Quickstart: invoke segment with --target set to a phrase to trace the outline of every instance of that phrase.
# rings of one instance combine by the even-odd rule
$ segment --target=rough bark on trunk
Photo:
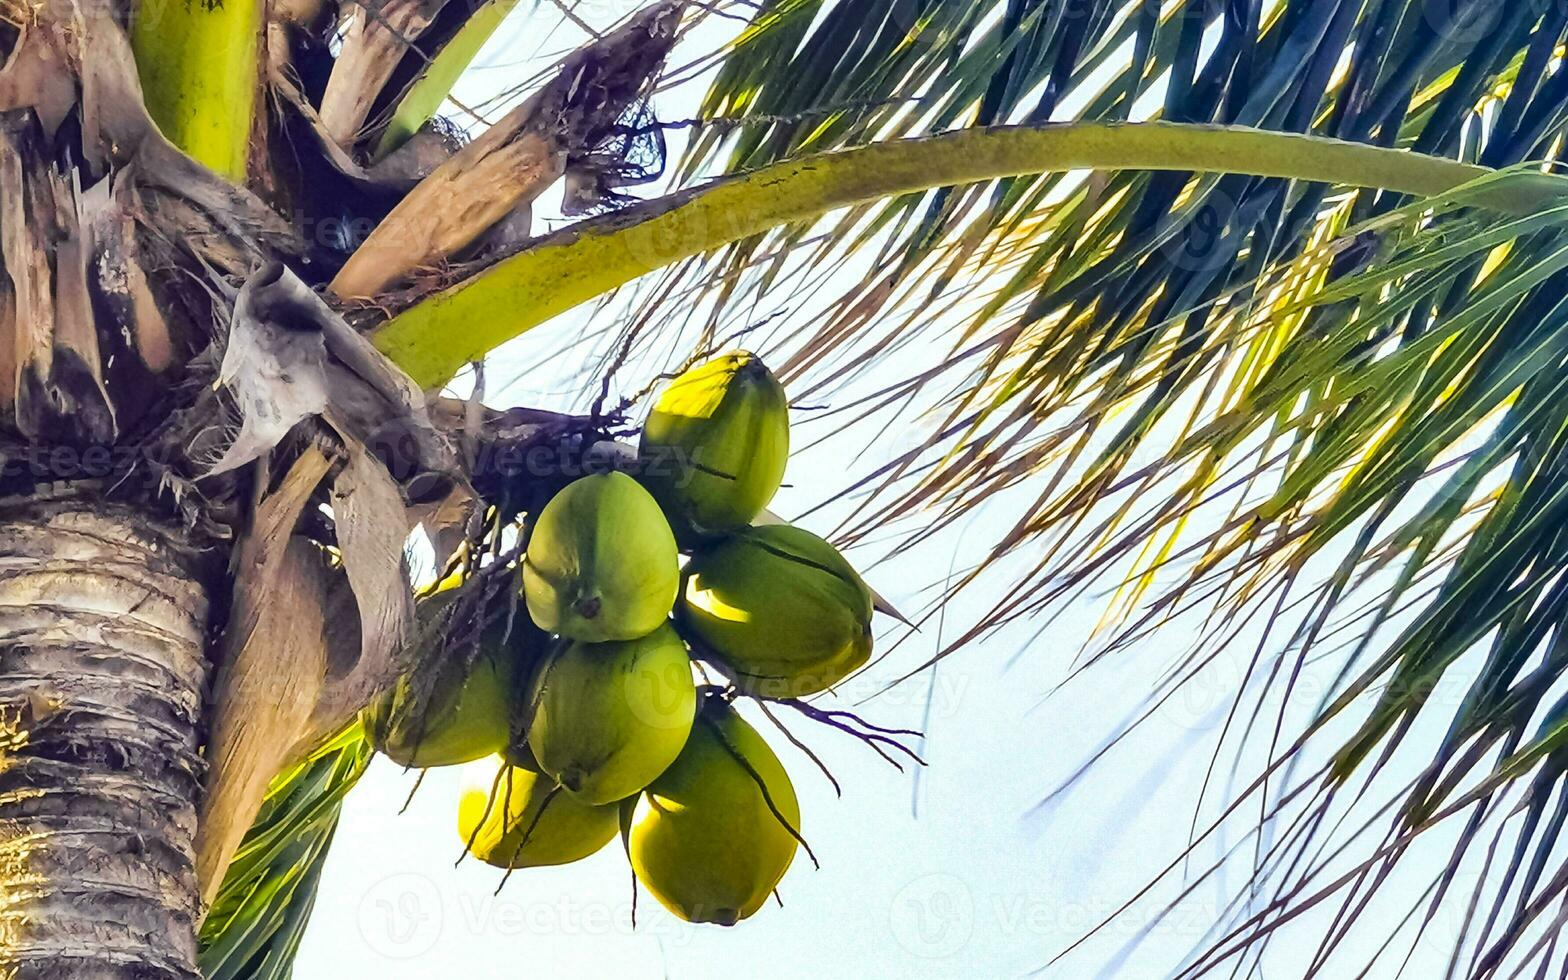
[[[182,533],[145,514],[74,490],[0,503],[0,977],[183,980],[197,977],[194,924],[200,916],[192,848],[201,771],[198,737],[206,679],[207,593]]]

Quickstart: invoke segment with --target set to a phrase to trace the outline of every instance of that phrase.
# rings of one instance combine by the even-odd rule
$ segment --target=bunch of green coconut
[[[756,913],[783,877],[802,842],[797,798],[785,769],[767,743],[733,708],[736,695],[785,701],[827,690],[867,662],[872,649],[873,593],[831,544],[800,528],[771,521],[764,510],[780,486],[789,453],[788,403],[782,385],[756,356],[738,351],[703,363],[678,376],[662,394],[645,426],[632,475],[614,469],[566,484],[532,519],[520,579],[526,607],[544,649],[531,653],[526,632],[493,625],[484,652],[464,674],[445,683],[417,718],[406,717],[406,684],[366,713],[365,728],[376,748],[410,768],[467,763],[500,754],[499,765],[475,780],[460,802],[458,828],[468,852],[506,870],[570,863],[596,852],[620,834],[638,882],[674,914],[688,921],[731,925]],[[697,685],[694,660],[718,670],[730,683]]]

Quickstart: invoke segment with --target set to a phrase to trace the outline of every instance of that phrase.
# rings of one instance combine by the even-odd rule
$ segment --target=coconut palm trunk
[[[115,977],[178,980],[197,977],[195,924],[199,917],[193,848],[203,764],[197,751],[209,665],[207,647],[211,555],[193,546],[188,532],[143,510],[105,501],[89,488],[74,488],[0,502],[0,705],[5,705],[0,748],[0,973],[21,978]]]

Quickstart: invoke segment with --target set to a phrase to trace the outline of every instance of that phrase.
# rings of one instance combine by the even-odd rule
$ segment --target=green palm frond
[[[1567,311],[1557,284],[1568,262],[1561,210],[1518,219],[1493,218],[1465,209],[1463,191],[1442,203],[1425,202],[1346,230],[1292,265],[1254,283],[1245,304],[1223,301],[1213,314],[1215,346],[1196,349],[1193,385],[1214,395],[1193,411],[1175,445],[1141,468],[1128,466],[1149,431],[1129,423],[1118,450],[1086,465],[1084,482],[1042,506],[1031,532],[1080,520],[1108,502],[1073,497],[1092,486],[1115,500],[1159,500],[1141,513],[1128,508],[1066,542],[1015,606],[996,611],[1003,619],[1048,606],[1153,535],[1175,533],[1188,567],[1123,629],[1121,642],[1142,635],[1201,597],[1230,611],[1174,669],[1158,700],[1192,678],[1250,612],[1272,614],[1279,654],[1252,667],[1272,684],[1286,684],[1348,632],[1354,645],[1337,682],[1306,729],[1282,740],[1266,774],[1239,796],[1271,804],[1264,822],[1282,842],[1256,873],[1273,895],[1189,967],[1192,976],[1228,958],[1258,956],[1272,931],[1311,902],[1343,898],[1346,916],[1365,898],[1355,877],[1334,881],[1339,852],[1323,858],[1317,830],[1366,795],[1384,804],[1375,775],[1424,709],[1448,719],[1446,738],[1419,757],[1430,760],[1398,800],[1389,839],[1366,861],[1367,876],[1386,875],[1418,834],[1446,822],[1475,821],[1465,839],[1501,824],[1513,806],[1544,807],[1555,776],[1557,637],[1561,622],[1560,485],[1554,448],[1565,428],[1560,396]],[[1544,859],[1554,841],[1526,828],[1508,874],[1478,880],[1473,899],[1520,905],[1468,937],[1484,975],[1517,948],[1529,905],[1558,896],[1561,886],[1515,875],[1533,849]],[[1480,647],[1487,659],[1460,699],[1430,699],[1456,661]],[[1336,255],[1371,233],[1386,246],[1358,272],[1330,277]],[[1310,778],[1291,782],[1282,771],[1324,732],[1330,757]],[[1230,495],[1235,507],[1206,531],[1182,536],[1180,524],[1215,498]],[[1447,889],[1466,854],[1461,847],[1433,885]],[[1309,579],[1315,557],[1331,558],[1328,574]],[[1412,315],[1430,318],[1419,335],[1404,332]],[[1163,478],[1176,486],[1152,496]],[[1338,942],[1331,928],[1323,956]]]
[[[254,0],[230,0],[221,3],[191,2],[184,0],[142,0],[131,23],[131,37],[147,109],[165,136],[183,151],[217,173],[241,183],[245,179],[259,86],[259,66],[265,4]]]
[[[1422,194],[1437,194],[1488,174],[1485,169],[1436,158],[1337,141],[1244,129],[1149,123],[980,128],[916,140],[886,142],[779,163],[576,226],[466,277],[459,268],[455,285],[413,302],[376,331],[377,344],[423,386],[434,387],[449,381],[457,370],[533,326],[661,267],[748,238],[787,223],[955,180],[1066,169],[1194,170],[1291,177]],[[1489,207],[1526,213],[1564,195],[1568,183],[1543,176],[1490,185]]]
[[[1162,11],[1154,4],[1009,2],[1001,19],[992,5],[946,2],[785,2],[773,3],[733,45],[705,106],[715,124],[702,129],[685,161],[688,174],[721,162],[731,169],[754,168],[806,152],[994,123],[1143,118],[1257,127],[1451,155],[1461,149],[1469,119],[1487,103],[1500,111],[1483,150],[1472,137],[1469,152],[1494,168],[1528,159],[1563,120],[1561,84],[1534,53],[1560,34],[1559,13],[1477,3],[1433,7],[1415,0],[1362,4],[1181,3]],[[1181,174],[1120,173],[1089,192],[1075,191],[1076,176],[1060,173],[912,194],[846,212],[802,246],[803,228],[789,228],[739,245],[711,263],[693,263],[674,284],[723,281],[713,294],[737,305],[775,284],[786,259],[803,250],[817,265],[875,245],[878,263],[839,305],[851,307],[875,292],[890,275],[939,290],[949,274],[940,250],[987,234],[1026,231],[1034,267],[1093,259],[1103,282],[1086,284],[1081,302],[1107,301],[1108,329],[1135,329],[1127,314],[1171,284],[1163,303],[1170,309],[1182,293],[1222,292],[1218,279],[1241,253],[1288,258],[1309,238],[1327,189],[1236,175],[1193,188]],[[1227,228],[1235,230],[1191,268],[1171,268],[1172,254],[1191,238]],[[1048,200],[1063,216],[1052,235],[1028,219]],[[1027,295],[1041,284],[1023,278],[1002,286],[1003,297]],[[1358,204],[1357,218],[1396,203],[1371,195]],[[1116,204],[1108,220],[1095,220],[1105,203]],[[1268,248],[1249,252],[1254,236]]]
[[[202,927],[200,966],[207,980],[287,980],[313,906],[329,847],[338,825],[342,800],[363,773],[372,752],[355,728],[322,749],[315,757],[276,779],[255,825],[246,836]]]
[[[1525,53],[1544,44],[1561,12],[1463,1],[1440,9],[1409,0],[1367,4],[1230,2],[1157,5],[1096,0],[1068,5],[1022,0],[993,5],[931,0],[881,3],[870,0],[773,0],[731,47],[706,102],[704,115],[724,122],[704,130],[687,157],[688,173],[720,159],[731,169],[749,169],[807,152],[969,126],[1046,122],[1054,119],[1123,120],[1150,115],[1178,122],[1211,122],[1322,135],[1448,154],[1460,148],[1464,116],[1524,69],[1530,97],[1547,66]],[[1494,143],[1485,162],[1496,167],[1521,159],[1533,146],[1527,135],[1547,132],[1554,119],[1538,111],[1514,113],[1512,139]],[[995,196],[998,218],[1016,214],[1037,202],[1050,178],[1002,185]],[[962,211],[949,197],[930,198],[918,239],[927,242]],[[1154,198],[1167,204],[1178,189],[1167,182]],[[889,207],[913,211],[919,202],[898,201]]]
[[[1151,709],[1193,679],[1251,622],[1268,623],[1216,755],[1264,738],[1268,764],[1226,804],[1206,841],[1244,806],[1263,809],[1245,842],[1261,852],[1248,887],[1188,970],[1247,970],[1261,963],[1275,930],[1322,905],[1328,912],[1319,960],[1339,955],[1348,924],[1422,833],[1456,826],[1457,844],[1408,919],[1416,937],[1439,901],[1470,909],[1455,950],[1455,975],[1485,976],[1548,963],[1567,877],[1554,853],[1561,812],[1564,589],[1562,446],[1564,214],[1553,205],[1508,216],[1477,206],[1491,181],[1530,180],[1519,169],[1432,201],[1238,173],[1051,173],[909,196],[769,233],[686,264],[649,288],[630,325],[675,319],[692,345],[738,330],[760,296],[800,296],[803,323],[785,318],[772,336],[795,336],[780,355],[802,401],[820,402],[866,378],[875,394],[836,408],[841,438],[883,430],[905,405],[921,405],[925,440],[848,488],[854,502],[841,538],[912,546],[1009,496],[1018,503],[990,552],[954,588],[989,582],[1001,598],[942,652],[973,642],[1005,624],[1050,613],[1109,574],[1125,582],[1111,606],[1121,625],[1090,663],[1202,608],[1217,606],[1201,639],[1150,699]],[[694,142],[687,169],[759,167],[801,152],[1000,121],[1140,118],[1262,127],[1463,158],[1494,167],[1557,158],[1568,113],[1568,76],[1552,65],[1566,25],[1564,11],[1480,4],[1387,3],[1175,4],[1091,5],[1086,17],[1053,19],[1051,3],[1008,3],[1003,19],[963,19],[969,4],[772,4],[736,45],[706,105],[715,122]],[[1296,730],[1269,708],[1321,657],[1343,658],[1340,676],[1312,718]],[[907,380],[875,387],[875,366],[893,354],[921,360]],[[1423,761],[1410,785],[1391,786],[1386,762],[1402,749]],[[1440,743],[1412,748],[1418,715],[1447,727]],[[851,283],[825,273],[856,253],[874,258]],[[1455,884],[1489,846],[1503,853],[1473,884]],[[922,30],[893,45],[897,11]]]

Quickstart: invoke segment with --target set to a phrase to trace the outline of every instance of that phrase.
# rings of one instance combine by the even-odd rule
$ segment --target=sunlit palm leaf
[[[245,178],[257,98],[264,3],[254,0],[229,0],[223,3],[188,2],[184,0],[142,0],[132,21],[131,34],[147,109],[166,137],[182,150],[216,172],[239,182]]]
[[[1361,145],[1250,130],[1149,123],[1145,124],[986,128],[910,141],[894,141],[782,163],[577,226],[465,277],[445,290],[418,299],[376,331],[377,344],[425,387],[443,385],[461,367],[545,320],[670,263],[719,248],[786,223],[945,182],[1044,170],[1105,169],[1239,171],[1425,194],[1439,193],[1484,175],[1486,171],[1450,161]],[[1527,212],[1563,193],[1567,183],[1545,177],[1493,185],[1489,207]]]
[[[313,759],[275,780],[259,819],[246,837],[202,928],[201,968],[208,980],[286,980],[312,908],[326,856],[338,824],[342,799],[358,780],[370,758],[369,748],[355,729],[325,748]]]

